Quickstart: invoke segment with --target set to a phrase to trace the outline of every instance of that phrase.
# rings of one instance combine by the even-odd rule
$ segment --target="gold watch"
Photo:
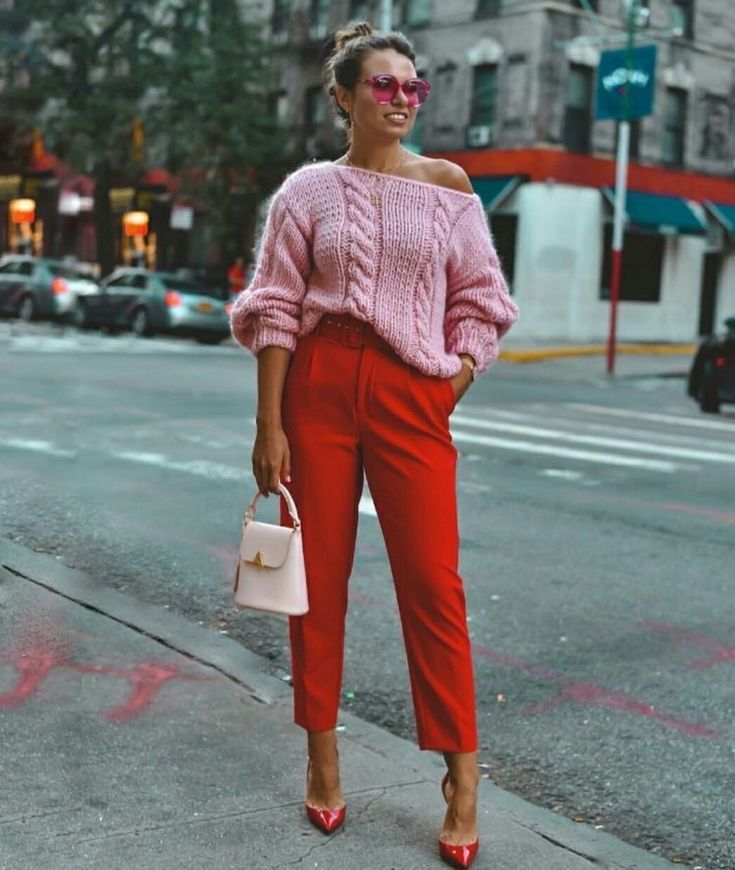
[[[466,354],[461,354],[460,358],[462,365],[466,367],[470,370],[471,374],[471,381],[474,382],[475,378],[476,362],[470,355]]]

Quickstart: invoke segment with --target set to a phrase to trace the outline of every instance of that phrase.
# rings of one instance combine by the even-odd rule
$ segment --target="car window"
[[[18,264],[12,261],[7,263],[0,266],[0,273],[5,274],[17,274],[17,270]]]
[[[137,289],[145,289],[147,285],[147,275],[137,274],[129,282],[131,286]]]
[[[117,287],[129,284],[129,276],[125,274],[116,277],[108,281],[106,285],[108,287]]]
[[[48,263],[47,267],[50,273],[55,277],[59,277],[73,280],[74,279],[86,278],[90,277],[74,267],[68,265],[56,263]]]
[[[29,276],[33,274],[33,263],[29,262],[20,262],[18,270],[19,274]]]

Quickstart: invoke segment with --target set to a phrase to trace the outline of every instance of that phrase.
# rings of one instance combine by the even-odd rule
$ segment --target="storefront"
[[[513,333],[519,338],[604,341],[608,327],[614,161],[544,149],[520,149],[512,151],[456,152],[442,155],[464,166],[488,212],[496,246],[522,313]],[[620,340],[688,342],[722,324],[725,317],[735,314],[735,181],[632,164],[630,171],[618,330]]]

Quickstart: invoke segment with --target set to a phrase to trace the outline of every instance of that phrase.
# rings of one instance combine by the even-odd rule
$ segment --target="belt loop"
[[[365,324],[357,319],[352,319],[347,323],[345,325],[345,342],[349,347],[356,348],[361,347],[364,343]]]

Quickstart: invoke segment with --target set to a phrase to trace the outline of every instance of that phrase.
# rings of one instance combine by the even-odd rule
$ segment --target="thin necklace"
[[[392,173],[399,168],[403,161],[404,155],[403,149],[401,152],[398,161],[392,166],[384,170],[379,171],[377,170],[367,170],[370,171],[375,171],[380,173],[378,174],[388,174]],[[365,167],[361,167],[357,165],[351,160],[348,152],[345,156],[346,163],[354,168],[365,169]]]

